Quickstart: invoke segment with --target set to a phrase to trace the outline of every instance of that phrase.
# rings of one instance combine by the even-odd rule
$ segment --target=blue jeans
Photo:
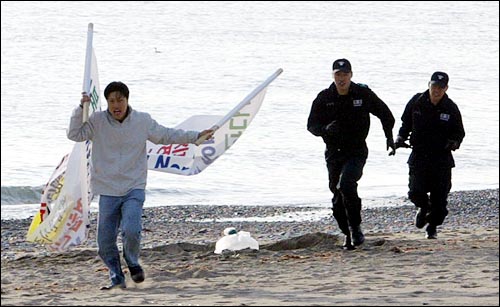
[[[97,233],[98,253],[101,258],[109,269],[110,277],[112,284],[121,284],[126,280],[121,268],[120,256],[117,244],[117,238],[120,226],[123,245],[123,256],[129,268],[139,265],[139,258],[141,238],[142,223],[141,223],[143,204],[145,200],[145,191],[142,189],[134,189],[125,195],[117,197],[113,196],[100,195],[99,206],[98,226]]]

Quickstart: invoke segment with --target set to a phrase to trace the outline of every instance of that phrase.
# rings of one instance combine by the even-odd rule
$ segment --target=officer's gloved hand
[[[388,149],[391,148],[391,150],[388,155],[391,156],[395,155],[396,151],[396,149],[394,141],[392,137],[388,137],[390,138],[387,138],[386,143],[387,147],[386,150],[390,150]]]
[[[325,135],[330,136],[338,135],[340,131],[340,128],[338,122],[335,120],[330,123],[326,125],[324,129]]]
[[[406,141],[402,137],[398,135],[396,139],[395,144],[396,149],[399,148],[409,148],[412,147],[408,144],[404,142]]]
[[[458,141],[452,140],[447,140],[447,143],[445,147],[446,150],[450,150],[454,151],[460,147],[460,143]]]

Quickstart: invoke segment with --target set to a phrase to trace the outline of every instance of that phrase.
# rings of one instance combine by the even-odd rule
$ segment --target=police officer
[[[333,214],[341,230],[345,235],[344,248],[351,249],[363,243],[365,239],[360,226],[361,222],[361,200],[358,196],[357,189],[357,183],[361,177],[368,154],[368,150],[365,140],[369,132],[370,120],[370,113],[376,116],[381,120],[386,139],[387,149],[393,149],[388,155],[394,155],[395,151],[392,130],[395,120],[387,105],[370,89],[365,85],[351,82],[352,75],[351,64],[347,59],[338,59],[333,62],[333,77],[334,81],[329,88],[321,91],[313,102],[308,121],[307,128],[313,135],[322,137],[326,145],[325,156],[329,177],[329,187],[333,194]]]
[[[428,84],[428,89],[423,93],[417,93],[407,104],[402,117],[402,125],[396,139],[396,147],[413,147],[408,161],[409,167],[409,189],[408,196],[418,209],[415,218],[415,224],[417,228],[422,228],[428,223],[425,236],[429,239],[437,239],[437,226],[441,225],[448,213],[447,206],[447,199],[451,186],[451,170],[455,165],[453,157],[451,152],[458,149],[465,135],[461,114],[457,106],[446,94],[449,78],[446,73],[438,71],[433,73]],[[410,145],[405,143],[409,136]]]

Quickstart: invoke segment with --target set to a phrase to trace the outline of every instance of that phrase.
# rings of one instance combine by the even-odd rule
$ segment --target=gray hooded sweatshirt
[[[156,144],[178,144],[193,143],[198,139],[199,131],[187,131],[165,127],[159,124],[147,113],[135,111],[128,105],[128,114],[122,123],[113,118],[107,110],[94,112],[84,124],[82,119],[83,109],[79,106],[74,109],[67,134],[68,138],[76,142],[92,140],[91,186],[93,193],[97,195],[123,196],[133,189],[145,189],[147,177],[147,164],[146,139]]]

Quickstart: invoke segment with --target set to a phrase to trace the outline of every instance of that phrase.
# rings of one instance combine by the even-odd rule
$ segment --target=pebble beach
[[[31,220],[2,220],[2,305],[56,305],[60,304],[77,305],[109,304],[140,305],[400,305],[498,305],[499,290],[498,213],[498,189],[486,190],[451,192],[448,199],[449,214],[443,225],[438,227],[438,240],[426,240],[424,229],[417,229],[413,224],[415,207],[404,197],[393,200],[394,206],[364,209],[362,226],[367,241],[353,252],[340,249],[343,237],[331,215],[331,209],[318,206],[287,207],[253,206],[172,206],[145,208],[143,215],[143,250],[140,258],[148,278],[143,284],[135,284],[127,277],[127,288],[111,294],[96,292],[99,287],[108,283],[106,269],[98,257],[95,237],[96,215],[92,213],[89,239],[81,246],[75,247],[64,253],[51,253],[42,246],[24,241]],[[260,250],[246,250],[218,255],[213,253],[215,244],[226,227],[247,231],[259,242]],[[81,274],[74,274],[75,267]]]

